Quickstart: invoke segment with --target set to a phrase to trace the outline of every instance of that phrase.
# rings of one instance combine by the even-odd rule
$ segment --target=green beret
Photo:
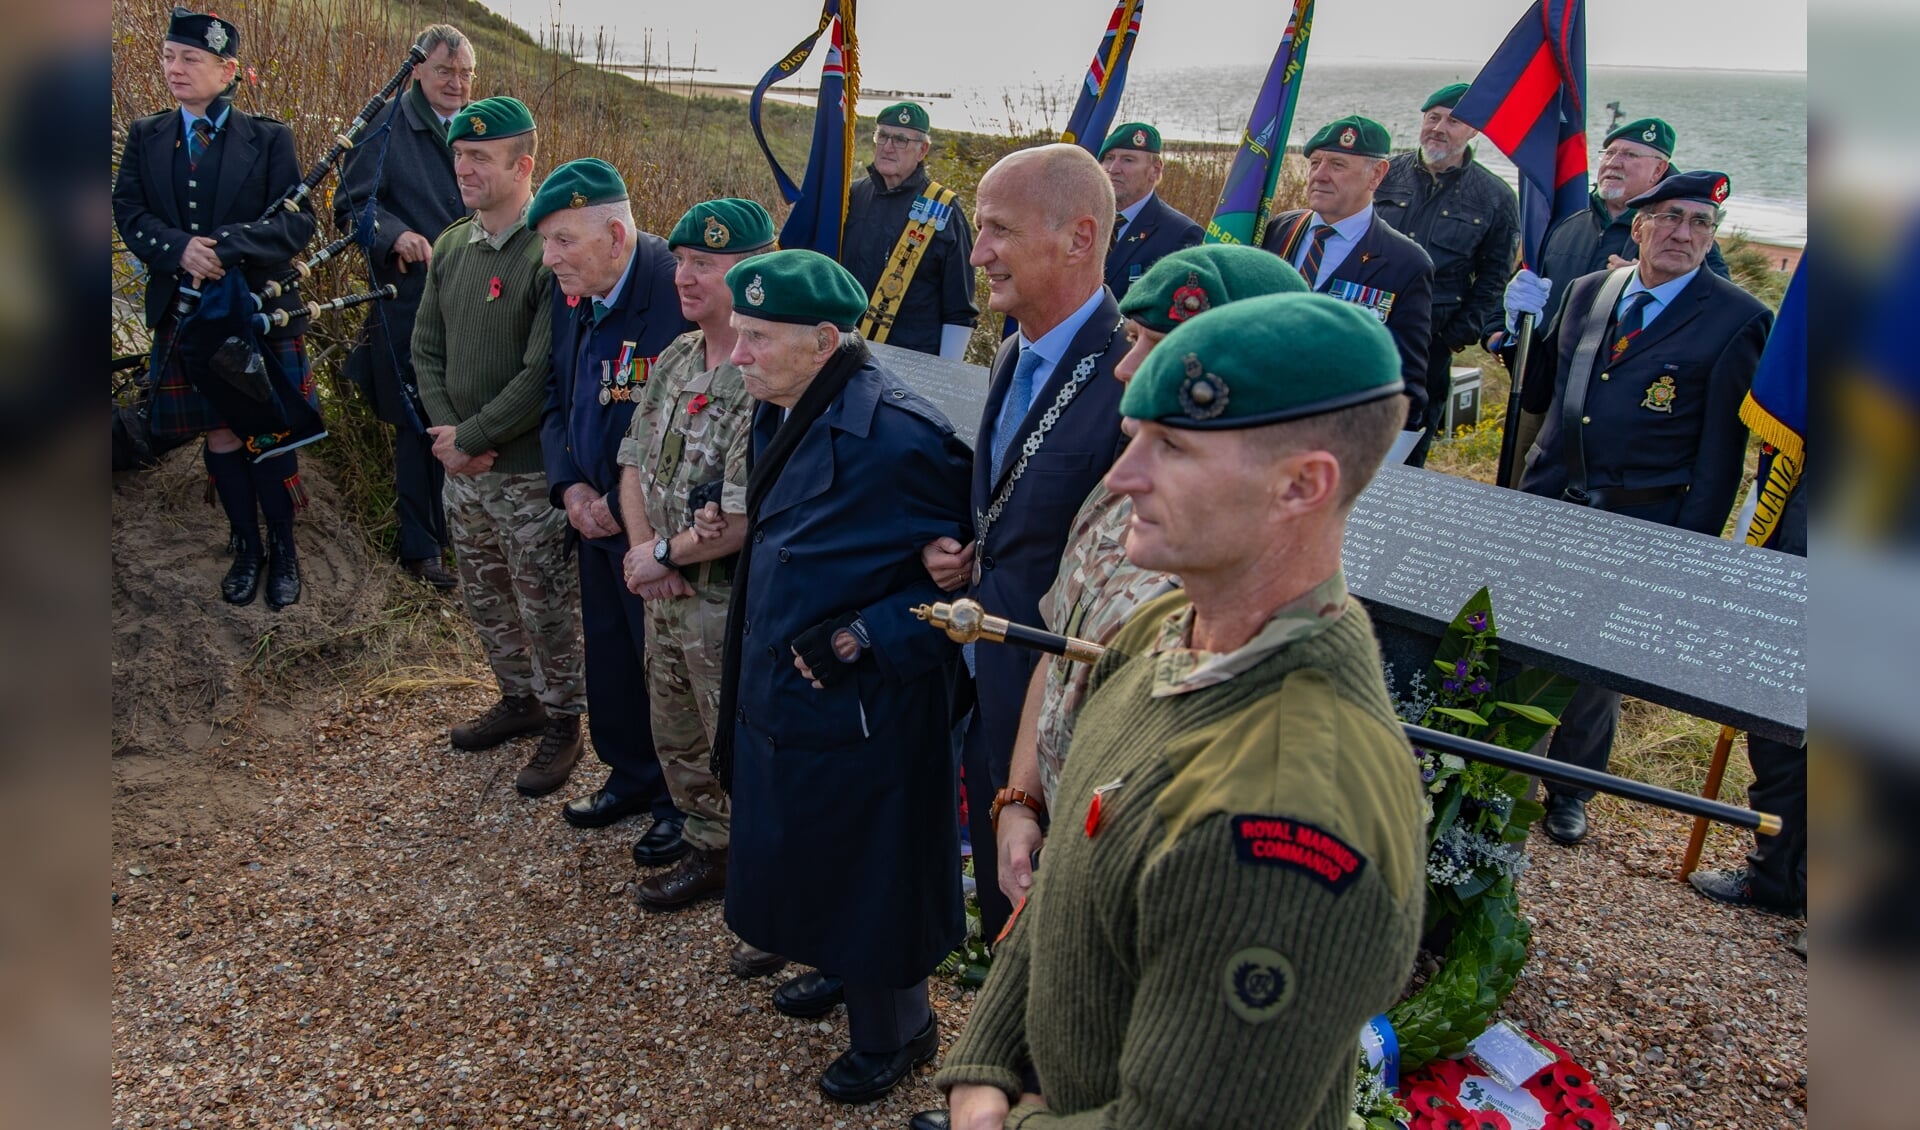
[[[1314,134],[1303,150],[1303,154],[1309,156],[1319,149],[1327,148],[1368,157],[1384,159],[1390,156],[1390,134],[1384,126],[1370,119],[1356,115],[1350,115],[1329,123]]]
[[[726,198],[698,203],[684,215],[673,228],[668,239],[669,247],[696,246],[723,253],[742,253],[766,248],[775,241],[775,233],[771,217],[763,206],[752,200]]]
[[[471,103],[455,114],[448,128],[447,139],[449,143],[460,140],[494,140],[532,132],[536,127],[530,111],[520,100],[508,96],[495,96]]]
[[[748,317],[792,324],[813,325],[825,322],[844,330],[853,330],[868,307],[868,295],[851,273],[830,258],[809,249],[788,249],[757,255],[735,264],[724,276],[732,294],[734,312]]]
[[[1391,336],[1377,318],[1360,307],[1323,294],[1289,293],[1250,298],[1195,317],[1175,328],[1152,351],[1125,390],[1120,407],[1124,416],[1182,429],[1237,429],[1300,419],[1402,394],[1404,389],[1398,353]]]
[[[1162,152],[1162,139],[1158,130],[1152,125],[1138,122],[1131,122],[1122,125],[1109,134],[1100,147],[1097,157],[1103,160],[1109,151],[1120,149],[1158,153]]]
[[[1651,147],[1670,159],[1675,149],[1676,135],[1673,127],[1663,120],[1656,118],[1644,118],[1621,125],[1608,133],[1603,142],[1603,148],[1618,139],[1624,139]]]
[[[1437,107],[1454,108],[1470,87],[1469,83],[1457,82],[1442,87],[1431,95],[1421,107],[1423,113]]]
[[[886,107],[878,113],[875,124],[914,130],[924,133],[930,133],[930,119],[925,109],[913,102],[901,102]]]
[[[1181,323],[1219,305],[1256,296],[1309,291],[1301,274],[1277,254],[1246,245],[1204,244],[1172,252],[1160,259],[1132,284],[1119,304],[1122,315],[1157,332],[1167,333]]]
[[[553,169],[535,194],[530,205],[526,223],[529,228],[536,228],[542,219],[559,210],[628,200],[628,193],[624,180],[611,164],[596,158],[583,158],[567,162]]]

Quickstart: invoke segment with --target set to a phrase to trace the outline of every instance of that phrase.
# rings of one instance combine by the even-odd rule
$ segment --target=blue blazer
[[[1703,268],[1615,362],[1609,363],[1604,341],[1581,408],[1588,487],[1640,489],[1689,484],[1686,492],[1620,513],[1719,537],[1741,484],[1748,430],[1738,416],[1773,321],[1772,311],[1743,289]],[[1523,408],[1547,413],[1521,476],[1520,490],[1557,499],[1567,486],[1566,442],[1562,411],[1574,355],[1595,298],[1608,273],[1602,270],[1572,282],[1558,321],[1538,350],[1556,360],[1552,379],[1523,384]],[[1673,392],[1664,402],[1648,390],[1669,378]],[[1552,388],[1549,404],[1539,394]]]
[[[1001,480],[1010,475],[1026,437],[1033,432],[1083,357],[1096,357],[1096,369],[1034,454],[1003,511],[977,550],[981,581],[969,591],[991,613],[1028,626],[1040,623],[1038,603],[1055,579],[1077,510],[1108,470],[1123,444],[1119,403],[1123,387],[1112,371],[1129,348],[1115,301],[1108,292],[1079,331],[1013,436]],[[976,724],[983,726],[995,769],[1004,775],[1010,760],[1020,710],[1038,653],[1011,646],[982,644],[975,652],[975,682],[980,709]],[[976,521],[990,506],[1001,482],[990,481],[992,429],[1007,395],[1017,357],[1017,338],[1006,340],[996,359],[979,430],[972,481],[972,505]]]
[[[761,506],[744,551],[750,555],[747,583],[733,598],[746,601],[737,702],[727,922],[741,937],[764,949],[852,978],[903,988],[928,975],[964,934],[958,858],[957,775],[949,735],[949,691],[958,648],[909,612],[911,606],[943,598],[922,566],[919,547],[940,537],[967,538],[967,477],[972,457],[939,410],[891,374],[869,362],[810,427]],[[873,645],[843,682],[816,689],[793,667],[792,640],[825,620],[858,609]],[[780,409],[762,403],[754,417],[753,450],[763,451],[780,425]]]
[[[1431,342],[1432,260],[1421,246],[1376,216],[1365,234],[1336,269],[1316,279],[1315,291],[1326,293],[1335,281],[1391,292],[1395,297],[1384,326],[1390,331],[1400,357],[1405,392],[1410,404],[1406,428],[1422,427],[1428,398],[1426,373]],[[1309,212],[1294,209],[1271,220],[1261,245],[1291,263],[1311,224],[1298,222]]]
[[[553,296],[552,363],[541,427],[541,439],[551,501],[562,508],[565,490],[574,483],[586,483],[602,494],[617,493],[619,471],[616,456],[639,398],[640,383],[654,358],[693,325],[683,317],[673,282],[675,261],[664,240],[647,232],[637,232],[635,253],[624,285],[611,313],[598,327],[592,324],[590,299],[582,298],[574,306],[556,285]],[[604,361],[608,370],[617,362],[625,341],[635,342],[630,398],[600,402]],[[625,532],[587,542],[624,556],[627,547]]]
[[[1132,283],[1161,258],[1174,251],[1201,243],[1204,236],[1203,226],[1164,202],[1157,195],[1150,195],[1140,212],[1106,256],[1105,281],[1117,301],[1124,297]]]

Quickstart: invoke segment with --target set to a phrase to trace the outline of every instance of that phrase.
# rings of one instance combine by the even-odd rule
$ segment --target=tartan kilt
[[[227,425],[207,397],[196,388],[187,375],[183,359],[174,345],[178,319],[169,314],[153,339],[152,356],[162,361],[152,375],[151,428],[155,438],[180,442]],[[256,341],[262,351],[273,353],[286,373],[299,375],[301,395],[318,411],[318,391],[304,348],[304,335]]]

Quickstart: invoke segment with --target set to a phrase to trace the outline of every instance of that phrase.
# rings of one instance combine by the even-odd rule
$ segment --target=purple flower
[[[1462,679],[1466,678],[1470,669],[1470,664],[1468,658],[1462,657],[1456,661],[1455,668],[1455,672],[1456,676]]]
[[[1449,678],[1443,681],[1443,689],[1447,692],[1456,692],[1460,689],[1461,685],[1457,680]]]
[[[1422,769],[1422,778],[1423,782],[1430,782],[1434,780],[1437,775],[1437,771],[1432,766],[1428,766]]]
[[[1484,678],[1476,678],[1467,688],[1468,692],[1475,695],[1481,695],[1487,693],[1490,689],[1490,683]]]
[[[1486,631],[1488,624],[1488,618],[1486,613],[1480,612],[1474,612],[1467,617],[1467,625],[1473,631],[1477,632]]]

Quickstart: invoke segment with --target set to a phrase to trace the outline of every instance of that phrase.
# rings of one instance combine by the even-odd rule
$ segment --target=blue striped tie
[[[1310,234],[1310,243],[1300,269],[1303,277],[1310,289],[1315,286],[1322,263],[1327,242],[1335,232],[1335,228],[1325,224],[1316,224]]]

